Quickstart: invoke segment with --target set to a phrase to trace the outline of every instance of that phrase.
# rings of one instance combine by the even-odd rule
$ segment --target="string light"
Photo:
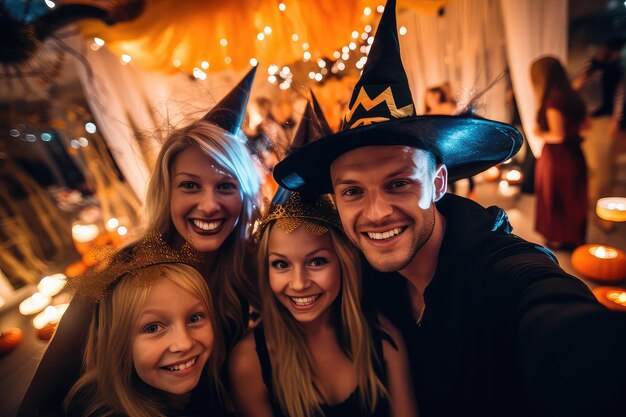
[[[56,5],[53,1],[49,0],[44,0],[46,5],[50,8],[51,8],[51,9],[55,7]]]
[[[265,26],[264,31],[265,34],[270,35],[272,32],[272,28],[269,26]]]
[[[356,30],[354,31],[353,31],[351,35],[354,39],[358,38],[359,34]]]
[[[253,58],[251,58],[249,62],[250,62],[250,65],[254,67],[258,65],[258,63],[257,59]]]
[[[304,51],[303,57],[305,61],[308,61],[311,57],[311,53],[307,51],[305,53]]]
[[[282,3],[279,3],[278,7],[280,11],[284,11],[286,10],[286,6],[285,4],[281,2]]]
[[[19,130],[15,129],[10,129],[9,132],[10,136],[14,137],[16,138],[20,136],[20,134]]]
[[[98,37],[94,37],[94,42],[97,46],[101,47],[105,45],[105,41],[102,39]]]
[[[315,80],[319,82],[323,79],[321,78],[323,78],[321,73],[316,73],[315,76]]]
[[[309,73],[309,78],[311,79],[315,79],[315,77],[316,73],[312,71],[310,72]]]
[[[32,134],[26,134],[25,137],[26,141],[31,142],[35,142],[36,140],[36,136]]]
[[[88,140],[84,137],[80,137],[78,140],[79,145],[82,147],[87,147],[88,145]]]
[[[181,64],[182,64],[180,60],[176,59],[172,61],[172,65],[177,68],[181,66]]]
[[[268,67],[268,73],[271,75],[273,75],[277,73],[279,68],[278,67],[278,66],[273,64]]]
[[[277,77],[275,75],[271,75],[268,77],[268,81],[273,84],[274,83],[277,81]]]
[[[228,45],[228,43],[227,39],[223,38],[222,39],[221,38],[219,42],[220,44],[220,45],[224,47]]]
[[[97,129],[95,124],[93,122],[89,122],[85,124],[85,129],[87,132],[88,133],[92,134],[96,132]]]
[[[310,47],[308,42],[306,42],[302,44],[302,49],[306,50],[305,51],[309,49],[309,47]]]
[[[399,34],[402,36],[406,35],[407,31],[407,28],[405,26],[401,26],[399,29]]]
[[[370,25],[366,25],[364,29],[366,33],[370,33],[372,30],[372,26]]]
[[[323,59],[319,59],[317,62],[319,67],[321,68],[325,68],[326,67],[326,63]]]
[[[365,7],[363,13],[364,15],[368,16],[370,15],[372,10],[371,9],[370,7]]]
[[[131,62],[132,58],[130,55],[126,54],[122,54],[121,57],[121,61],[123,65],[125,65]]]
[[[232,58],[228,56],[227,55],[224,59],[224,61],[227,65],[231,64],[232,60]]]
[[[295,42],[297,42],[299,40],[299,36],[297,34],[293,34],[292,36],[292,40]]]
[[[383,13],[385,8],[384,5],[380,4],[382,5],[378,5],[376,10],[377,10],[378,13]]]
[[[337,65],[337,68],[341,71],[343,71],[345,68],[345,64],[343,62],[339,62]]]
[[[42,141],[47,142],[51,141],[53,139],[52,134],[51,134],[47,132],[43,132],[41,135],[41,137]]]
[[[350,57],[348,53],[343,53],[345,54],[342,54],[341,58],[345,61],[347,61],[349,58]]]
[[[333,56],[335,59],[339,59],[341,57],[341,53],[339,51],[335,51],[333,52]]]
[[[355,50],[356,48],[356,43],[354,42],[350,42],[349,46],[348,44],[350,50]]]
[[[207,69],[211,66],[210,65],[207,61],[202,61],[201,63],[201,67],[206,70]]]
[[[257,35],[257,39],[260,41],[263,41],[265,37],[264,33],[260,32],[262,33],[258,33]]]

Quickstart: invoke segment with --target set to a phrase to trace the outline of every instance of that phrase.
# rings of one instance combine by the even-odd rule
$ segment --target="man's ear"
[[[439,164],[436,169],[433,180],[433,201],[437,201],[444,196],[447,190],[448,178],[447,167],[443,164]]]

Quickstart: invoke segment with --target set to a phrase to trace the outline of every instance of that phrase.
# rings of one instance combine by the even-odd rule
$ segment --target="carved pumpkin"
[[[0,354],[5,354],[11,351],[17,347],[21,343],[23,335],[22,330],[18,328],[8,328],[0,333]]]
[[[571,261],[574,269],[589,279],[605,282],[621,281],[626,278],[626,255],[621,250],[607,246],[589,244],[578,247],[572,254]]]
[[[617,287],[602,286],[594,289],[592,291],[600,303],[601,303],[610,309],[620,311],[626,311],[626,289]]]

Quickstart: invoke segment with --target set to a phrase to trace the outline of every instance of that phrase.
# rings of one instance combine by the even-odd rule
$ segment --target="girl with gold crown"
[[[171,247],[180,248],[186,243],[203,254],[203,260],[198,267],[213,295],[213,303],[218,314],[216,323],[226,350],[230,349],[248,328],[249,306],[258,308],[259,302],[254,281],[254,260],[248,248],[248,240],[254,219],[259,190],[259,180],[240,129],[255,72],[254,67],[232,91],[201,119],[184,128],[174,131],[165,142],[160,152],[147,190],[146,205],[149,230],[156,230]],[[92,300],[79,296],[73,299],[58,328],[43,358],[21,405],[18,416],[28,416],[59,412],[64,398],[81,373],[81,361],[87,336],[89,317],[97,305]]]
[[[361,310],[361,279],[358,253],[343,234],[337,213],[331,200],[326,196],[311,199],[279,188],[266,215],[257,229],[258,245],[259,285],[263,301],[262,322],[232,350],[229,361],[230,379],[234,404],[239,416],[283,416],[300,417],[323,416],[416,416],[416,408],[412,396],[405,348],[398,331],[381,318],[379,327],[370,323]],[[294,141],[297,146],[308,129],[321,126],[309,105]]]

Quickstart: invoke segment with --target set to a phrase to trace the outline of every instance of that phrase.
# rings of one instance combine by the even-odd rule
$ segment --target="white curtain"
[[[78,69],[81,82],[96,124],[105,139],[120,169],[139,199],[143,201],[151,167],[149,166],[158,152],[161,142],[172,128],[181,126],[200,117],[214,105],[242,78],[245,73],[225,72],[209,77],[205,80],[196,80],[184,74],[168,75],[144,71],[130,64],[122,65],[119,59],[105,48],[94,51],[87,47],[90,42],[77,37],[71,40],[72,46],[83,51],[94,77],[88,77],[87,66],[79,64]]]
[[[504,34],[498,0],[458,0],[447,4],[443,15],[421,15],[412,10],[401,10],[398,16],[398,28],[406,27],[407,31],[406,35],[400,37],[402,58],[407,74],[418,113],[422,113],[424,109],[424,95],[427,88],[449,81],[455,93],[463,104],[477,92],[482,90],[507,69]],[[490,90],[479,102],[484,105],[477,109],[478,115],[501,121],[509,121],[510,116],[507,112],[505,102],[506,81],[502,81]]]
[[[568,0],[563,0],[501,0],[501,4],[507,43],[508,58],[511,71],[511,78],[522,122],[527,139],[533,154],[537,157],[541,154],[542,142],[535,138],[532,134],[535,122],[536,109],[529,72],[530,64],[537,58],[543,55],[552,55],[560,59],[565,66],[567,59],[568,23]]]

